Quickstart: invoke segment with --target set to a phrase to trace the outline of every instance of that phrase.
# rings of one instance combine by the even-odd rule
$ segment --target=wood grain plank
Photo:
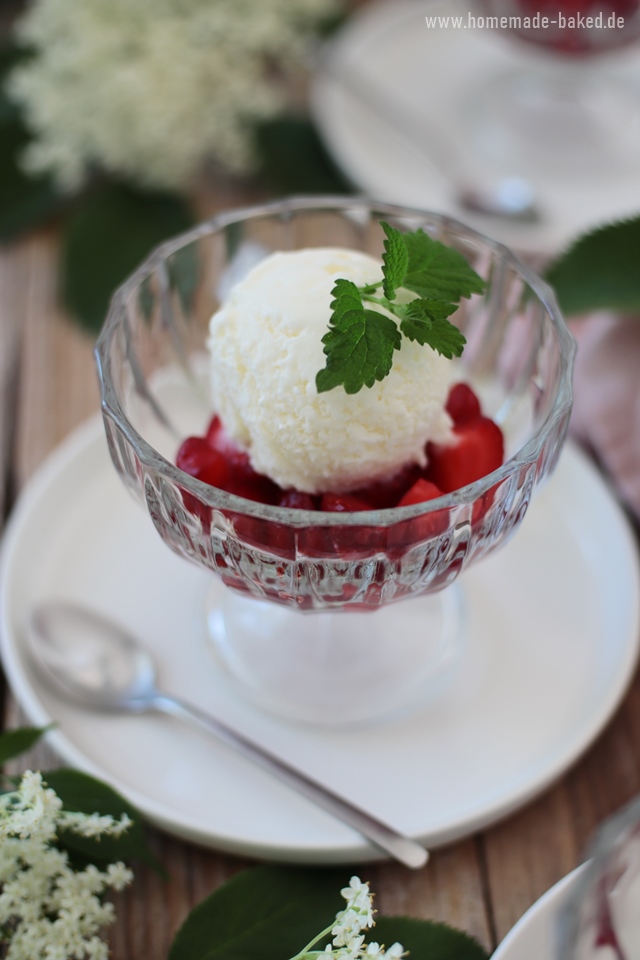
[[[384,864],[372,869],[364,867],[362,877],[371,878],[372,888],[377,892],[376,905],[381,914],[402,915],[442,922],[463,930],[475,937],[489,950],[494,946],[491,930],[490,915],[484,896],[482,866],[474,840],[470,839],[433,852],[426,867],[418,871],[409,871],[397,864]]]
[[[525,910],[551,886],[583,860],[589,843],[601,822],[640,792],[640,759],[637,747],[637,733],[640,720],[640,677],[636,676],[627,696],[610,724],[585,755],[560,782],[527,808],[487,832],[483,838],[492,906],[498,943]]]
[[[57,242],[54,232],[43,232],[29,238],[12,251],[16,262],[8,283],[10,290],[0,291],[2,302],[13,299],[15,314],[18,318],[19,344],[16,352],[16,401],[14,410],[13,443],[9,454],[12,462],[17,493],[56,444],[75,426],[98,408],[98,392],[92,357],[92,339],[69,322],[57,306]],[[9,773],[16,773],[28,768],[47,769],[58,764],[57,758],[45,744],[41,743],[28,754],[8,766]],[[6,710],[6,725],[12,727],[28,722],[14,699],[9,698]]]
[[[485,833],[482,840],[487,867],[487,874],[496,940],[500,942],[512,926],[536,899],[577,864],[580,852],[572,827],[572,807],[565,786],[561,784],[546,793],[536,802]]]

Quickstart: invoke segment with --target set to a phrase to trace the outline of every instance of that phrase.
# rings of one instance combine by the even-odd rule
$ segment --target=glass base
[[[376,610],[363,612],[350,610],[302,612],[240,594],[216,580],[207,592],[206,607],[209,633],[218,660],[237,683],[241,693],[266,710],[289,719],[330,726],[359,725],[395,718],[423,704],[441,691],[460,660],[467,633],[463,591],[457,582],[440,593],[408,600]]]

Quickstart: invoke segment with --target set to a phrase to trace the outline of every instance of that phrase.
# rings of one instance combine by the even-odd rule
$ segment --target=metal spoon
[[[177,697],[160,691],[156,686],[154,661],[148,651],[122,628],[98,614],[69,603],[49,602],[37,607],[30,618],[27,633],[31,658],[43,681],[59,695],[81,707],[111,712],[143,713],[149,711],[160,711],[188,720],[222,740],[358,831],[378,847],[408,867],[416,869],[426,864],[429,854],[424,847],[386,825],[221,721]]]

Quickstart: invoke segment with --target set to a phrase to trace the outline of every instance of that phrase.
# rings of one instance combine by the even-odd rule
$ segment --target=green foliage
[[[461,355],[465,342],[464,335],[447,319],[457,308],[460,298],[484,291],[485,284],[460,253],[432,239],[421,229],[403,234],[386,222],[380,221],[385,234],[382,275],[381,281],[360,287],[345,279],[338,279],[333,289],[329,332],[322,338],[326,358],[325,367],[316,376],[317,392],[325,392],[341,385],[348,394],[356,393],[364,386],[370,387],[388,375],[392,366],[394,350],[400,349],[402,336],[431,348],[448,358]],[[419,298],[406,304],[395,302],[398,288],[408,289],[419,294]],[[365,309],[365,302],[379,305],[393,317],[376,310]],[[375,292],[381,285],[384,296],[376,296]],[[400,321],[399,329],[393,316]]]
[[[330,156],[323,144],[313,123],[307,117],[296,115],[286,115],[265,122],[256,128],[256,147],[260,160],[260,177],[270,191],[277,195],[298,194],[342,194],[352,192],[352,186]]]
[[[142,192],[106,181],[92,192],[73,211],[64,225],[61,258],[61,283],[63,300],[76,319],[90,330],[98,331],[104,320],[112,292],[140,263],[158,243],[188,228],[193,221],[185,202],[167,194]],[[186,275],[183,264],[180,290],[185,293]]]
[[[398,312],[401,317],[400,329],[407,338],[423,345],[427,344],[448,358],[461,355],[465,342],[465,338],[458,328],[449,322],[447,318],[455,311],[456,305],[437,299],[419,299],[398,307]]]
[[[8,731],[0,734],[0,766],[2,766],[9,760],[29,750],[41,737],[49,727],[38,728],[32,727],[25,727]]]
[[[640,216],[632,218],[605,225],[580,237],[561,255],[551,265],[546,274],[546,279],[555,290],[561,308],[566,315],[578,314],[600,309],[609,309],[625,312],[640,312]]]
[[[167,960],[285,960],[294,956],[319,933],[330,925],[337,912],[345,906],[338,892],[348,883],[349,872],[334,870],[305,870],[272,866],[261,866],[243,871],[215,892],[192,911],[175,938]],[[487,954],[473,938],[446,925],[404,918],[382,917],[366,938],[389,946],[398,940],[409,953],[409,960],[487,960]]]
[[[343,904],[339,891],[350,879],[347,871],[317,871],[264,866],[242,871],[194,909],[178,932],[170,950],[168,960],[285,960],[294,955],[329,923]]]
[[[383,288],[384,296],[390,300],[394,300],[397,288],[401,286],[406,275],[409,263],[408,246],[402,234],[386,222],[380,223],[387,237],[384,242],[383,269]]]
[[[436,298],[456,303],[462,298],[468,298],[474,293],[482,293],[485,287],[484,282],[468,263],[461,253],[429,237],[421,228],[416,231],[403,234],[408,253],[408,267],[401,285],[424,298]]]
[[[117,819],[125,812],[134,823],[119,837],[106,835],[98,838],[82,837],[69,830],[60,833],[59,840],[62,846],[92,862],[110,862],[135,859],[146,862],[163,875],[164,870],[149,847],[141,825],[142,819],[138,811],[116,791],[101,781],[79,771],[64,768],[46,772],[43,776],[48,786],[52,788],[61,799],[65,810],[90,814],[111,815]]]
[[[370,387],[388,375],[392,365],[393,351],[400,348],[401,336],[394,321],[377,311],[367,310],[360,304],[358,309],[342,310],[337,321],[332,318],[330,330],[322,339],[327,357],[326,367],[316,375],[317,392],[325,392],[340,384],[349,395],[358,392],[363,385]]]
[[[445,924],[424,921],[402,917],[380,917],[376,923],[371,938],[389,947],[394,942],[402,943],[409,955],[408,960],[488,960],[488,954],[476,940],[468,935]]]

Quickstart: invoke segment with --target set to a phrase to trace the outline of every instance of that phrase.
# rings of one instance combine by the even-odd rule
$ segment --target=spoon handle
[[[159,693],[151,704],[154,708],[191,721],[208,732],[213,734],[335,816],[354,828],[378,847],[406,866],[415,869],[422,867],[428,860],[429,853],[422,845],[400,833],[342,797],[253,741],[216,718],[179,698]]]

